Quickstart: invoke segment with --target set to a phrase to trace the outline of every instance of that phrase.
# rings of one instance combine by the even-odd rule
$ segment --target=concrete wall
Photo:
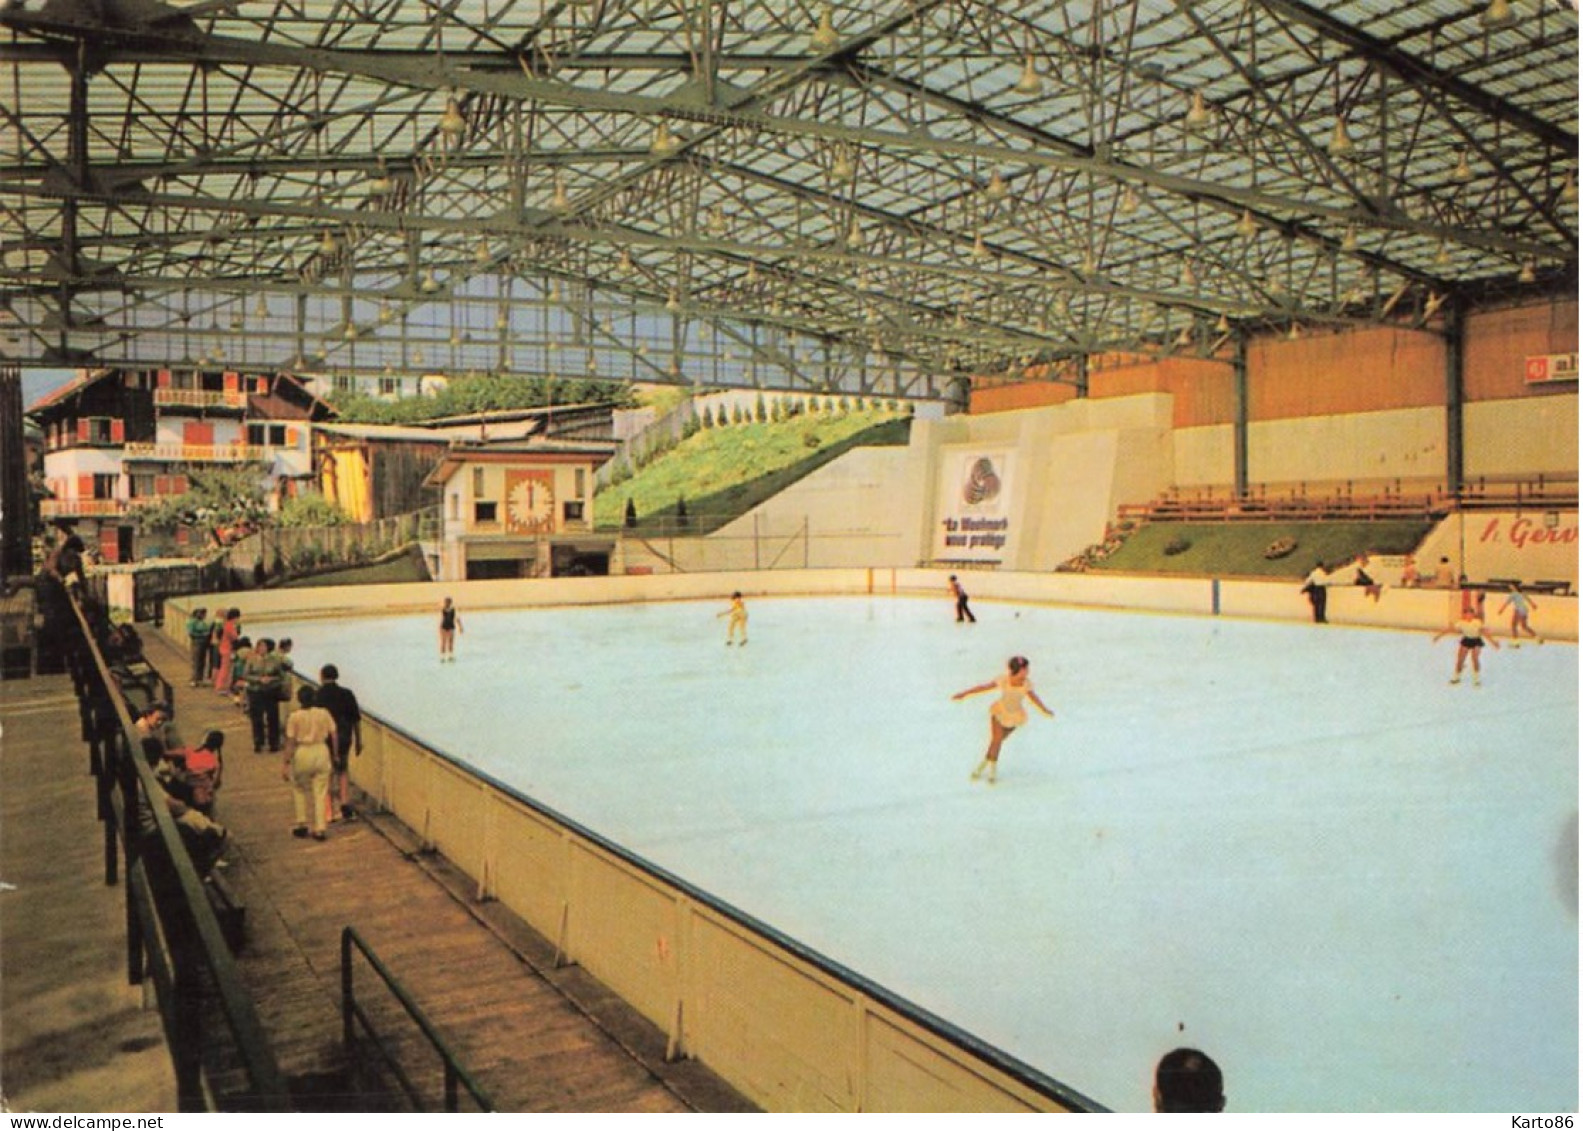
[[[1264,484],[1393,478],[1444,480],[1446,464],[1446,429],[1444,408],[1414,408],[1336,416],[1299,417],[1250,423],[1248,433],[1248,474],[1250,484]]]

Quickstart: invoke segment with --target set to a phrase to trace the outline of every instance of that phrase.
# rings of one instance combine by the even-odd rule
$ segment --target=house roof
[[[617,445],[613,443],[593,442],[555,441],[542,443],[460,444],[451,446],[440,462],[425,479],[425,486],[442,486],[459,471],[468,466],[479,464],[586,464],[597,467],[613,455]]]

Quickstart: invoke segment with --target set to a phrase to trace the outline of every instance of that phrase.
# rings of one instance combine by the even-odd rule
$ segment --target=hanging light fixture
[[[657,123],[650,147],[651,155],[662,158],[671,156],[679,150],[681,144],[668,128],[668,124],[663,119]]]
[[[420,366],[424,364],[424,352],[421,347],[415,347],[411,352],[411,364],[414,366]]]
[[[1574,204],[1578,202],[1578,189],[1575,172],[1568,170],[1566,174],[1560,195],[1563,202]]]
[[[554,174],[551,206],[555,211],[566,211],[569,207],[569,199],[561,171],[557,169]]]
[[[319,253],[324,257],[334,256],[339,248],[339,242],[333,232],[327,229],[322,235],[319,247]]]
[[[261,293],[257,298],[254,310],[254,316],[260,320],[268,319],[269,314],[269,308],[265,296]]]
[[[387,323],[392,320],[394,313],[391,305],[388,299],[381,299],[378,314],[378,318],[381,323]]]
[[[1343,235],[1340,245],[1340,249],[1344,252],[1354,252],[1358,249],[1359,243],[1357,231],[1356,227],[1349,225]]]
[[[1180,287],[1187,289],[1191,289],[1196,287],[1197,283],[1196,275],[1193,269],[1191,261],[1184,259],[1181,270],[1179,280]]]
[[[1037,96],[1043,92],[1043,81],[1036,67],[1033,54],[1030,50],[1025,54],[1023,68],[1020,76],[1013,88],[1014,93],[1027,97]]]
[[[1220,314],[1215,325],[1216,332],[1220,334],[1226,334],[1230,332],[1231,325],[1227,316],[1224,312]]]
[[[1212,116],[1206,104],[1201,90],[1195,90],[1192,96],[1191,103],[1185,119],[1185,124],[1188,129],[1198,133],[1207,129],[1211,122]]]
[[[1139,198],[1133,186],[1129,184],[1125,188],[1119,204],[1119,211],[1121,215],[1131,215],[1137,212],[1139,207]]]
[[[1452,174],[1454,180],[1459,183],[1466,183],[1472,180],[1474,175],[1469,161],[1467,152],[1465,148],[1459,147],[1457,161]]]
[[[488,265],[492,257],[492,254],[487,239],[481,236],[476,247],[474,256],[475,264],[480,267],[484,267]]]
[[[446,106],[439,122],[438,128],[446,140],[453,144],[460,140],[467,126],[466,118],[462,111],[458,97],[454,93],[447,98]]]
[[[1481,25],[1488,30],[1492,30],[1512,26],[1516,21],[1515,15],[1512,11],[1508,0],[1492,0],[1480,17]]]
[[[1534,259],[1530,257],[1524,261],[1517,277],[1517,281],[1522,284],[1532,284],[1536,282],[1536,265]]]
[[[631,274],[634,269],[634,264],[630,251],[624,247],[620,252],[617,263],[617,269],[620,274],[625,275]]]
[[[357,326],[353,322],[348,321],[343,332],[343,339],[349,342],[357,340],[359,333]]]
[[[1184,348],[1191,345],[1193,340],[1192,327],[1191,323],[1183,326],[1177,335],[1175,341],[1176,348]]]
[[[1294,322],[1291,325],[1288,335],[1288,340],[1295,341],[1301,338],[1301,331],[1298,324]]]
[[[681,303],[677,287],[670,287],[667,299],[665,303],[665,309],[670,312],[675,313],[681,310]]]
[[[1247,238],[1252,238],[1257,235],[1259,228],[1249,209],[1244,209],[1237,222],[1235,229],[1238,235]]]
[[[1337,117],[1327,149],[1331,156],[1341,156],[1351,153],[1355,147],[1348,133],[1344,118]]]
[[[831,168],[831,175],[834,180],[839,181],[849,180],[854,176],[855,170],[848,148],[844,143],[836,146]]]
[[[973,246],[971,253],[974,259],[982,261],[987,260],[991,258],[991,253],[988,248],[981,233],[976,233]]]
[[[810,36],[810,49],[816,53],[823,54],[833,50],[840,44],[840,37],[833,24],[833,7],[827,3],[823,9],[817,26]]]
[[[1442,239],[1439,243],[1434,261],[1435,265],[1441,267],[1449,266],[1452,261],[1452,257],[1446,242]]]
[[[420,289],[423,293],[430,294],[436,293],[441,289],[441,285],[438,280],[432,267],[425,269],[424,276],[420,284]]]
[[[376,169],[370,176],[365,185],[366,192],[371,197],[377,197],[389,194],[393,188],[393,183],[388,173],[384,159],[380,158]]]
[[[851,222],[845,239],[846,247],[851,250],[859,250],[863,245],[863,235],[859,221],[855,217]]]

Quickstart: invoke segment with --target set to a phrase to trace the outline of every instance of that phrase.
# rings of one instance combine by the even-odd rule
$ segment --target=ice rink
[[[1152,1064],[1175,1045],[1202,1047],[1225,1069],[1229,1111],[1558,1111],[1578,1108],[1578,668],[1570,643],[1487,651],[1483,688],[1447,685],[1457,641],[1416,633],[975,603],[980,624],[957,626],[945,598],[750,600],[750,645],[725,648],[724,602],[473,613],[465,608],[456,664],[438,663],[435,616],[246,625],[250,635],[293,636],[300,671],[333,661],[365,707],[1099,1102],[1118,1110],[1147,1111]],[[1013,652],[1030,657],[1032,680],[1057,717],[1037,716],[1007,740],[996,786],[968,782],[987,738],[990,695],[953,703],[951,693],[995,677]]]

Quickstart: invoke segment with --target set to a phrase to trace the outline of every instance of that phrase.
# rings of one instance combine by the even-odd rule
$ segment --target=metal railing
[[[346,1063],[352,1064],[359,1024],[415,1108],[424,1112],[423,1098],[420,1091],[378,1034],[372,1020],[356,999],[352,963],[354,947],[361,954],[440,1056],[444,1072],[444,1112],[459,1112],[460,1088],[465,1087],[481,1111],[495,1111],[492,1099],[462,1066],[447,1042],[397,979],[353,927],[346,925],[340,935],[343,1041]]]
[[[277,448],[239,443],[202,445],[198,444],[135,442],[123,445],[123,456],[128,459],[148,459],[178,462],[269,462]]]
[[[44,631],[60,632],[79,702],[83,738],[90,747],[90,768],[96,779],[99,818],[104,822],[105,884],[118,883],[118,842],[125,861],[128,981],[135,985],[151,979],[173,1065],[180,1111],[211,1111],[223,1092],[208,1076],[204,1053],[229,1043],[248,1082],[245,1093],[227,1095],[227,1110],[291,1111],[289,1091],[193,862],[165,802],[166,794],[147,762],[125,697],[113,676],[80,604],[62,592]],[[221,1027],[209,1024],[216,999]]]

